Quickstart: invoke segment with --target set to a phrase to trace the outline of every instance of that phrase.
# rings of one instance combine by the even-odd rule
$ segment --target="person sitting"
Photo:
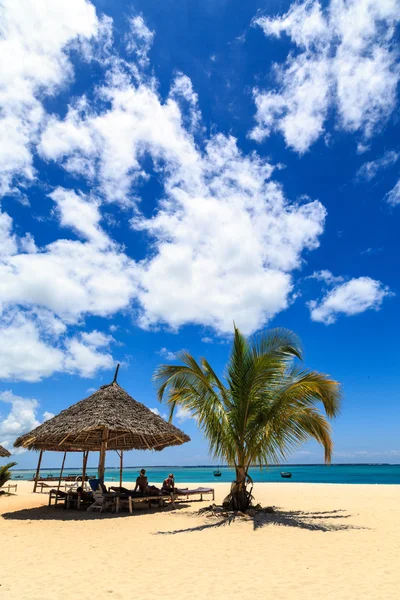
[[[174,480],[174,476],[171,472],[166,479],[164,479],[162,486],[162,492],[168,493],[172,493],[175,491]]]
[[[80,487],[77,487],[76,491],[80,496],[82,502],[94,501],[93,500],[93,495],[91,492],[87,492],[82,486],[78,486]]]
[[[148,484],[148,480],[145,469],[141,469],[140,474],[136,480],[136,485],[134,490],[134,494],[138,489],[142,496],[157,496],[161,494],[160,490],[155,486]]]
[[[140,493],[144,496],[147,492],[148,488],[148,479],[146,475],[146,471],[145,469],[141,469],[140,474],[137,478],[136,480],[136,484],[134,490],[135,493],[139,488]]]

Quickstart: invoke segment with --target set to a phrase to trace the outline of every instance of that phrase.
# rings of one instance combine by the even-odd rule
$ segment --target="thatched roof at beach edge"
[[[107,450],[115,450],[150,449],[161,450],[166,447],[180,445],[191,440],[186,434],[151,411],[147,407],[133,399],[115,380],[110,384],[104,386],[87,398],[66,409],[28,433],[21,436],[15,441],[14,446],[37,450],[56,451],[100,451],[101,441],[106,430],[108,436]]]
[[[0,445],[0,457],[10,457],[11,455],[11,454],[7,449]]]

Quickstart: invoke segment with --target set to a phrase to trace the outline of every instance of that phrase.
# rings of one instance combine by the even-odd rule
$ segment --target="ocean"
[[[296,465],[272,466],[261,470],[257,468],[251,469],[250,474],[255,482],[279,482],[286,486],[292,483],[330,483],[353,484],[400,484],[400,465],[376,464],[354,464],[350,465]],[[146,468],[148,478],[150,483],[159,484],[172,471],[177,483],[184,482],[188,483],[223,482],[230,483],[234,478],[234,470],[227,467],[219,467],[222,477],[214,477],[214,472],[218,468],[211,466],[187,467],[150,467]],[[123,469],[123,480],[127,482],[134,482],[139,473],[140,467],[128,467]],[[13,478],[27,480],[34,478],[34,470],[12,470]],[[106,468],[105,480],[109,482],[119,481],[119,468]],[[59,469],[41,469],[41,477],[58,476]],[[65,469],[64,474],[69,475],[81,473],[79,469]],[[284,479],[280,476],[282,471],[292,473],[291,479]],[[89,476],[96,476],[96,469],[89,468],[87,472]]]

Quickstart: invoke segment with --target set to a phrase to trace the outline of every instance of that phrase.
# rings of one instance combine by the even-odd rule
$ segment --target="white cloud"
[[[261,17],[254,20],[254,24],[262,28],[266,36],[280,37],[285,32],[299,52],[290,52],[284,64],[275,66],[277,85],[275,91],[267,92],[256,89],[254,94],[257,110],[256,119],[257,125],[250,135],[259,142],[275,130],[282,133],[288,146],[301,153],[305,152],[324,132],[324,126],[331,108],[336,111],[336,125],[346,131],[361,133],[366,141],[388,120],[396,104],[396,91],[399,75],[397,63],[399,54],[396,42],[396,26],[400,19],[400,4],[398,0],[347,0],[332,0],[323,8],[318,0],[307,0],[292,5],[285,15],[274,17]]]
[[[4,256],[16,254],[17,250],[17,241],[15,236],[12,232],[12,220],[7,213],[0,212],[0,259]]]
[[[55,415],[55,414],[48,411],[45,411],[43,414],[43,420],[46,421],[54,417]]]
[[[394,165],[398,160],[400,156],[400,153],[393,151],[386,151],[382,157],[373,161],[369,161],[365,163],[361,166],[357,172],[357,176],[359,179],[363,179],[367,181],[371,181],[375,177],[379,171],[390,167]]]
[[[42,337],[38,326],[24,314],[15,312],[3,316],[0,327],[0,378],[7,380],[21,380],[33,382],[48,376],[61,369],[63,358],[62,351],[46,342]]]
[[[159,355],[164,358],[168,361],[173,361],[177,359],[177,353],[172,352],[167,349],[168,348],[162,347],[158,352]]]
[[[136,286],[134,279],[135,265],[127,256],[114,247],[103,250],[92,244],[59,239],[35,254],[16,254],[0,261],[0,308],[15,305],[46,308],[67,322],[74,322],[87,313],[108,316],[128,306],[135,292]]]
[[[208,142],[204,156],[196,155],[197,167],[183,171],[167,182],[168,199],[153,219],[136,219],[134,226],[149,231],[157,240],[157,255],[143,264],[139,297],[143,310],[140,322],[144,327],[162,321],[175,328],[185,323],[196,323],[210,326],[223,333],[231,332],[233,320],[247,333],[255,330],[281,310],[288,306],[292,285],[290,271],[301,266],[301,252],[316,248],[323,229],[325,210],[319,202],[311,202],[301,205],[292,205],[287,201],[278,185],[268,180],[272,168],[255,155],[248,157],[243,156],[237,147],[235,139],[217,135]]]
[[[126,37],[126,48],[127,52],[135,54],[139,64],[143,67],[149,63],[148,54],[153,42],[155,33],[148,28],[144,21],[142,16],[139,15],[128,20],[130,29],[129,33]]]
[[[383,249],[382,247],[374,248],[370,247],[365,250],[360,252],[361,255],[371,255],[376,254],[383,251]]]
[[[385,197],[385,199],[390,205],[395,206],[399,204],[400,204],[400,179],[399,179],[395,186],[388,193]]]
[[[1,392],[0,393],[0,444],[8,448],[10,451],[15,452],[13,448],[13,443],[15,439],[24,433],[29,431],[38,426],[40,422],[37,417],[37,411],[40,403],[35,399],[27,398],[15,395],[10,390]],[[3,414],[1,402],[12,405],[7,415],[3,416]]]
[[[0,7],[0,16],[2,24],[2,35],[0,57],[0,194],[10,192],[15,176],[21,181],[31,181],[35,176],[32,157],[33,145],[36,141],[45,115],[41,100],[44,96],[52,96],[68,81],[73,77],[73,68],[68,56],[69,48],[95,36],[98,31],[98,22],[93,5],[85,0],[71,0],[67,3],[50,0],[38,2],[26,1],[22,5],[11,0],[3,0]]]
[[[207,337],[204,337],[200,340],[204,343],[210,344],[213,343],[213,339],[209,337],[205,336]]]
[[[159,416],[165,420],[168,420],[168,417],[167,413],[161,413],[158,408],[150,408],[149,410],[153,413]]]
[[[59,187],[48,195],[57,205],[57,210],[60,220],[60,224],[64,227],[70,227],[86,239],[101,247],[110,243],[110,241],[101,228],[99,224],[101,217],[99,210],[99,203],[92,200],[88,200],[84,194],[78,194],[73,190],[69,190]]]
[[[359,277],[342,284],[337,285],[330,291],[319,301],[312,301],[308,303],[312,320],[329,324],[334,323],[340,315],[352,316],[363,312],[370,309],[379,310],[385,297],[392,295],[388,287],[382,285],[382,283],[369,277]]]
[[[314,279],[325,282],[328,285],[332,285],[343,282],[344,281],[344,277],[340,276],[335,276],[328,270],[322,270],[314,272],[311,276],[306,277],[308,278],[306,279]]]
[[[107,349],[108,337],[100,332],[85,335],[71,327],[83,328],[86,316],[110,317],[119,311],[133,311],[138,324],[146,328],[164,324],[175,329],[190,322],[212,327],[219,333],[231,333],[233,320],[248,334],[261,326],[292,302],[293,271],[302,267],[305,252],[317,249],[327,213],[320,202],[307,200],[292,204],[285,196],[281,187],[271,179],[274,167],[255,153],[246,156],[238,147],[236,138],[216,133],[207,138],[201,124],[197,95],[188,76],[178,72],[164,101],[158,92],[156,79],[141,74],[146,54],[139,54],[153,40],[145,23],[134,19],[132,38],[145,44],[132,49],[137,65],[123,61],[110,46],[108,56],[96,66],[104,69],[104,81],[79,98],[71,99],[65,116],[45,114],[41,101],[46,94],[55,93],[74,75],[66,50],[73,45],[86,58],[92,58],[94,45],[104,34],[111,45],[111,20],[99,22],[90,3],[74,0],[75,17],[45,2],[28,24],[30,13],[19,15],[25,26],[18,30],[18,15],[10,1],[5,6],[13,14],[9,34],[24,46],[24,56],[27,61],[43,58],[40,68],[54,67],[48,78],[30,79],[32,71],[22,69],[18,75],[20,85],[29,88],[29,106],[39,110],[35,128],[29,127],[29,135],[23,143],[26,165],[15,162],[7,186],[11,185],[13,176],[33,178],[31,152],[56,163],[93,190],[88,194],[60,187],[50,193],[59,227],[71,229],[83,239],[63,239],[69,232],[54,231],[54,241],[40,247],[29,232],[16,236],[10,216],[0,213],[0,339],[13,346],[0,345],[0,372],[4,378],[37,381],[55,372],[67,371],[89,377],[98,369],[111,367],[113,360]],[[116,202],[129,213],[133,237],[138,230],[148,235],[148,254],[137,263],[106,234],[107,220],[102,221],[104,202]],[[138,190],[134,188],[150,176],[145,167],[149,162],[162,190],[152,219],[142,214]],[[25,111],[17,116],[25,128]],[[63,21],[52,29],[53,19]],[[52,13],[48,20],[43,5]],[[31,23],[40,21],[36,31]]]
[[[190,411],[183,407],[179,406],[178,406],[174,416],[180,424],[192,418]]]
[[[81,339],[82,337],[83,342],[89,346],[96,348],[109,346],[110,343],[114,341],[113,337],[105,334],[97,330],[90,332],[85,332],[81,334]]]
[[[84,334],[80,338],[74,338],[66,342],[66,352],[63,367],[67,372],[79,374],[82,377],[90,378],[94,376],[97,371],[101,369],[111,369],[115,363],[114,359],[110,353],[99,352],[93,344],[86,344],[84,340]]]
[[[256,329],[289,304],[292,287],[290,271],[301,266],[303,251],[317,248],[326,213],[322,205],[317,201],[296,205],[290,203],[276,183],[269,180],[274,168],[255,154],[246,157],[241,153],[234,138],[216,134],[207,141],[204,150],[196,146],[189,130],[198,120],[197,97],[188,78],[179,73],[172,85],[170,97],[163,103],[156,92],[153,82],[136,82],[124,72],[120,63],[112,71],[107,84],[99,90],[96,108],[85,103],[83,108],[71,107],[64,120],[52,120],[42,137],[40,151],[45,158],[59,162],[67,168],[69,157],[75,156],[92,164],[97,184],[104,196],[125,206],[138,201],[130,195],[132,185],[148,175],[141,168],[144,151],[151,156],[164,186],[164,194],[155,218],[144,218],[138,205],[131,227],[149,232],[154,251],[136,269],[137,297],[141,308],[139,322],[145,328],[162,322],[176,328],[186,323],[199,323],[211,326],[224,333],[231,331],[233,318],[247,332]],[[187,102],[186,110],[179,102],[179,96]]]
[[[6,380],[36,382],[57,372],[63,372],[76,373],[83,377],[92,377],[97,370],[111,368],[115,362],[112,356],[107,352],[99,352],[98,347],[108,345],[110,337],[101,334],[97,331],[72,337],[62,336],[65,327],[60,328],[60,324],[52,322],[53,316],[19,311],[14,309],[3,314],[0,323],[0,378]]]

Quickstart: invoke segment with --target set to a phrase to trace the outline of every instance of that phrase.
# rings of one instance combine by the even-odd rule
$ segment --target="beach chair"
[[[54,501],[55,506],[56,505],[60,502],[64,502],[65,506],[68,494],[65,492],[61,490],[53,488],[54,489],[50,489],[48,506],[51,506],[53,499]]]
[[[175,492],[175,496],[176,494],[178,501],[180,497],[184,497],[187,499],[196,495],[200,495],[200,501],[203,501],[203,495],[212,495],[212,500],[216,499],[215,498],[215,491],[213,488],[200,487],[193,489],[177,489]]]
[[[88,481],[92,490],[94,502],[87,509],[88,513],[99,509],[100,512],[104,512],[109,509],[115,510],[116,504],[116,496],[108,492],[106,487],[103,482],[97,479],[93,479]]]

